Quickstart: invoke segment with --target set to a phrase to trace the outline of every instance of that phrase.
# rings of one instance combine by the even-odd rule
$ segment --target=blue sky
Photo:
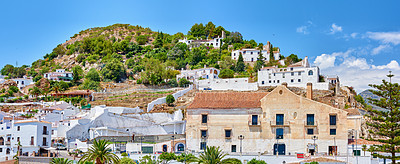
[[[155,31],[162,31],[172,34],[178,32],[187,32],[194,23],[206,23],[211,20],[215,25],[220,25],[231,31],[240,31],[245,39],[254,39],[258,42],[265,42],[270,41],[275,46],[280,47],[283,55],[297,54],[302,58],[308,56],[312,64],[320,66],[322,75],[339,75],[343,85],[352,85],[359,91],[368,88],[368,83],[378,83],[390,69],[400,78],[399,56],[400,52],[400,12],[398,8],[400,1],[347,1],[343,0],[321,1],[314,0],[304,1],[290,0],[274,1],[187,1],[157,1],[153,0],[141,1],[109,1],[103,0],[91,1],[87,0],[81,1],[30,1],[16,0],[16,1],[0,1],[0,47],[1,53],[0,68],[7,64],[29,65],[34,61],[51,52],[56,45],[64,42],[76,33],[87,28],[111,25],[117,23],[124,23],[149,27]],[[399,78],[395,78],[394,82],[399,82]]]

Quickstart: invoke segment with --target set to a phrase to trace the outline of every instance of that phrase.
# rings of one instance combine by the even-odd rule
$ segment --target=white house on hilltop
[[[222,31],[222,35],[220,38],[219,36],[216,38],[205,40],[188,40],[187,38],[181,39],[178,42],[184,43],[188,45],[189,45],[190,48],[195,47],[200,47],[201,45],[212,46],[216,48],[220,48],[221,47],[223,43],[222,44],[222,39],[226,38],[225,37],[225,33],[226,32]]]
[[[247,48],[245,49],[235,50],[231,52],[231,58],[234,60],[238,60],[240,54],[242,54],[244,62],[253,62],[257,61],[258,58],[260,53],[260,50],[256,48]],[[266,46],[263,47],[263,50],[261,50],[262,56],[264,57],[263,60],[268,61],[270,60],[270,44],[272,44],[268,41]],[[278,47],[277,51],[273,51],[274,56],[274,60],[279,60],[280,58],[280,51]]]
[[[190,81],[193,82],[194,82],[195,79],[201,79],[199,78],[206,79],[217,79],[219,75],[220,71],[219,69],[213,68],[212,67],[208,68],[207,69],[205,65],[204,68],[192,70],[183,70],[183,69],[179,72],[182,72],[176,76],[177,80],[179,81],[180,79],[185,78]]]
[[[27,76],[22,77],[24,78],[20,78],[10,79],[16,82],[17,83],[17,87],[21,90],[28,85],[33,84],[33,82],[32,78],[28,78]]]
[[[12,159],[15,154],[17,153],[18,149],[18,141],[21,145],[20,147],[21,155],[25,154],[26,155],[32,154],[33,152],[38,153],[40,148],[49,148],[51,145],[51,122],[32,120],[28,121],[24,120],[24,121],[15,122],[13,121],[6,123],[0,124],[1,129],[0,132],[0,161],[8,160]]]
[[[65,69],[57,69],[56,72],[45,73],[44,76],[44,78],[47,78],[48,80],[63,81],[71,81],[73,78],[73,73],[71,72],[66,72]]]
[[[285,82],[290,87],[299,87],[306,88],[307,83],[312,83],[314,89],[324,90],[328,90],[335,86],[328,82],[319,82],[320,75],[320,71],[318,67],[314,66],[310,66],[308,61],[308,57],[306,57],[301,61],[291,65],[285,68],[278,68],[277,66],[271,67],[265,67],[258,71],[258,86],[276,86],[280,85]]]

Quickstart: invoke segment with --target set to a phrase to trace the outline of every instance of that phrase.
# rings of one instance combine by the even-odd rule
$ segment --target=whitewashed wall
[[[153,108],[156,105],[166,103],[166,97],[161,97],[163,98],[159,98],[155,100],[148,104],[147,108],[147,112],[150,112]],[[173,94],[172,94],[175,99],[175,100],[180,97],[187,93],[188,92],[193,89],[193,85],[190,85],[189,87],[183,90],[177,92]]]

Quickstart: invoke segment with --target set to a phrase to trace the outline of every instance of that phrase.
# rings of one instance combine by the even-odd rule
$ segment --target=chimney
[[[281,84],[287,88],[287,85],[289,85],[285,82],[284,82]]]
[[[307,83],[306,97],[309,99],[313,99],[313,95],[312,97],[313,94],[312,89],[312,83]]]

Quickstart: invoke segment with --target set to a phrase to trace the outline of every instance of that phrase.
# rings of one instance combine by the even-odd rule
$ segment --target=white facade
[[[203,45],[209,46],[213,46],[215,48],[219,48],[221,47],[223,43],[222,41],[225,37],[225,33],[226,32],[222,31],[222,35],[221,37],[219,36],[216,38],[205,40],[188,40],[187,38],[181,39],[178,40],[178,42],[184,43],[190,46],[188,47],[190,48],[195,47],[199,47]]]
[[[289,87],[299,87],[306,88],[307,83],[313,83],[313,89],[325,90],[329,90],[332,86],[329,82],[319,82],[320,71],[318,67],[311,67],[308,61],[308,57],[306,57],[301,61],[285,68],[271,67],[265,67],[258,71],[258,86],[275,86],[280,85],[283,83],[287,83]]]
[[[240,50],[235,50],[231,52],[231,58],[234,60],[238,60],[240,54],[242,54],[244,62],[253,62],[257,61],[258,58],[260,53],[260,50],[256,49],[242,49]],[[269,50],[261,50],[262,56],[264,57],[263,60],[265,61],[269,61],[270,59],[270,55]],[[279,51],[275,52],[274,53],[274,60],[278,60],[280,59],[280,55]]]
[[[194,82],[195,79],[201,79],[199,78],[206,79],[217,79],[219,75],[220,71],[219,69],[213,68],[208,68],[204,67],[204,68],[192,70],[183,70],[179,71],[182,72],[176,76],[176,77],[178,81],[182,78],[186,78],[188,80],[192,82]]]
[[[71,72],[67,72],[63,69],[57,69],[56,72],[44,73],[43,77],[49,79],[47,80],[63,81],[71,81],[73,78],[73,73]]]
[[[249,83],[249,79],[247,78],[231,78],[229,79],[213,79],[197,80],[195,83],[197,86],[199,90],[224,90],[243,91],[254,91],[258,90],[258,88],[257,83]]]
[[[21,90],[22,89],[26,86],[32,84],[34,84],[32,79],[31,78],[27,78],[25,75],[24,78],[20,78],[10,79],[16,82],[17,83],[17,87]]]
[[[25,121],[13,122],[0,124],[1,129],[0,132],[0,161],[9,160],[17,153],[18,147],[17,145],[19,141],[21,145],[21,154],[27,153],[32,155],[33,151],[37,153],[40,147],[45,148],[49,148],[51,145],[51,123],[43,121]]]

